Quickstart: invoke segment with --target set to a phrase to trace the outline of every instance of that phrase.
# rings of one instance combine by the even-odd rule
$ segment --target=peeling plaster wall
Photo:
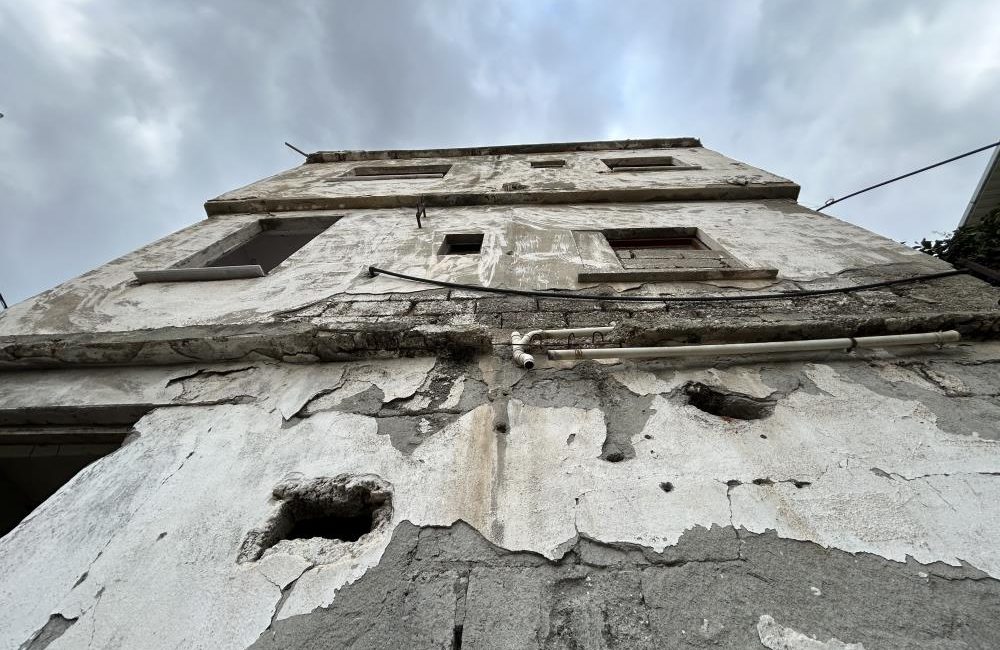
[[[866,270],[865,280],[947,270],[949,265],[843,222],[816,213],[788,201],[751,201],[588,205],[477,207],[429,209],[422,229],[417,229],[411,209],[345,211],[342,219],[263,278],[220,281],[135,284],[133,271],[169,268],[256,220],[255,214],[210,218],[0,313],[0,336],[120,331],[216,324],[249,324],[273,321],[277,315],[326,298],[334,303],[372,297],[427,291],[430,286],[366,273],[369,265],[434,279],[517,289],[575,289],[595,286],[577,283],[577,272],[605,263],[597,252],[578,247],[572,231],[616,227],[698,227],[750,267],[779,269],[779,280],[644,284],[639,292],[694,295],[732,286],[740,290],[795,289],[795,283],[850,284],[850,270]],[[483,232],[484,242],[482,255],[437,256],[444,234],[451,232]],[[996,311],[995,292],[976,280],[954,297],[983,295],[976,309]],[[352,305],[338,313],[340,321],[367,315],[363,306]],[[405,315],[410,305],[396,302],[397,312],[386,312],[383,304],[374,315],[390,317]],[[637,288],[638,283],[606,285],[611,292]]]
[[[993,628],[984,628],[986,612],[1000,606],[1000,448],[997,443],[1000,345],[965,345],[921,356],[874,354],[825,360],[763,361],[709,368],[660,363],[544,364],[530,374],[489,356],[470,361],[424,358],[304,365],[257,363],[148,369],[50,370],[0,374],[0,412],[78,405],[147,404],[155,407],[136,426],[137,433],[119,450],[88,467],[0,542],[0,599],[5,603],[0,648],[17,648],[35,634],[60,632],[51,649],[89,647],[247,647],[269,630],[290,630],[283,622],[336,606],[339,592],[378,567],[394,533],[404,521],[422,528],[465,522],[496,548],[535,554],[543,562],[565,563],[580,540],[673,555],[668,563],[686,562],[699,556],[683,540],[708,530],[728,562],[743,563],[773,535],[819,553],[859,553],[882,559],[915,582],[961,578],[985,589],[961,634],[983,634],[997,641]],[[275,511],[271,489],[281,482],[342,474],[375,474],[393,486],[391,523],[340,552],[317,557],[308,539],[254,562],[236,563],[243,538]],[[850,620],[816,629],[788,627],[788,613],[745,611],[726,624],[727,634],[751,635],[766,646],[818,632],[847,643],[868,643],[875,632]],[[690,382],[775,403],[770,417],[742,420],[716,416],[693,407],[685,390]],[[611,463],[605,445],[610,437],[626,440],[632,449]],[[614,625],[638,624],[628,610],[604,614]],[[473,634],[463,647],[521,647],[513,641],[491,646]],[[489,622],[464,613],[467,630]],[[702,635],[723,634],[707,618]],[[939,639],[964,638],[955,630],[940,630]],[[555,629],[555,609],[539,634]],[[649,593],[652,607],[671,592]]]
[[[40,422],[87,423],[87,417],[139,418],[121,448],[86,467],[0,540],[0,649],[86,648],[636,648],[689,647],[831,649],[1000,647],[1000,516],[1000,309],[1000,291],[968,276],[819,297],[746,302],[627,302],[619,296],[664,294],[688,297],[840,287],[948,270],[945,263],[796,204],[794,183],[706,150],[693,140],[523,146],[461,152],[320,152],[306,164],[206,203],[210,218],[0,313],[0,430],[8,442]],[[604,343],[633,345],[794,339],[959,329],[966,342],[946,347],[716,359],[708,362],[547,362],[540,353],[532,372],[511,363],[510,331],[602,325],[619,323]],[[630,227],[696,227],[749,267],[778,269],[775,280],[580,284],[576,274],[608,263],[608,252],[578,231]],[[137,284],[133,272],[174,267],[267,218],[340,216],[334,225],[261,279]],[[446,281],[519,289],[587,290],[608,299],[584,301],[528,296],[498,296],[367,275],[368,265]],[[332,181],[357,165],[453,164],[444,179]],[[673,155],[699,170],[610,172],[599,158]],[[445,233],[483,233],[479,256],[438,256]],[[297,526],[319,512],[338,520],[303,533]],[[566,168],[532,169],[530,160],[565,159]],[[423,229],[416,228],[414,204],[427,198]]]

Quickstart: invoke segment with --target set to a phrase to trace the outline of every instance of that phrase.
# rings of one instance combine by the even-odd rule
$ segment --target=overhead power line
[[[816,209],[821,210],[847,199],[920,173],[975,154],[999,146],[1000,141],[998,141],[921,168],[865,188],[851,193],[839,198],[829,200]]]

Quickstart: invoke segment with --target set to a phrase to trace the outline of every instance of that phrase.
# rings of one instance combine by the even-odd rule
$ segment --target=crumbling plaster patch
[[[758,635],[761,643],[770,650],[864,650],[863,644],[857,643],[845,643],[835,638],[824,641],[817,640],[790,628],[778,624],[772,616],[765,614],[760,616],[757,626]]]
[[[557,558],[579,537],[667,549],[695,526],[729,525],[898,560],[967,562],[993,576],[1000,576],[1000,559],[992,542],[1000,533],[993,510],[1000,494],[1000,449],[995,442],[939,430],[934,414],[912,400],[880,395],[855,381],[852,373],[866,364],[855,361],[833,365],[785,366],[789,376],[803,373],[815,389],[787,390],[793,383],[751,367],[709,370],[661,368],[655,364],[625,364],[608,368],[622,385],[651,398],[652,415],[632,440],[636,458],[613,464],[599,459],[607,432],[599,397],[554,391],[549,406],[512,398],[507,402],[508,430],[495,429],[494,402],[475,405],[405,454],[378,432],[377,418],[333,410],[317,412],[286,429],[283,414],[340,382],[348,373],[337,367],[260,365],[258,403],[157,408],[139,423],[139,435],[121,450],[89,467],[0,543],[0,579],[14,624],[3,627],[3,644],[19,645],[55,614],[78,620],[53,647],[82,645],[93,636],[95,644],[156,648],[212,637],[220,647],[243,647],[271,623],[332,602],[338,590],[378,563],[389,535],[379,536],[361,555],[315,566],[306,558],[237,565],[236,556],[245,533],[272,512],[271,489],[292,472],[313,478],[347,473],[377,475],[395,486],[392,528],[404,519],[419,525],[449,525],[461,518],[501,547]],[[691,380],[752,394],[770,394],[780,382],[787,391],[766,420],[743,421],[718,418],[688,405],[676,391]],[[351,376],[365,377],[398,400],[413,396],[435,371],[433,359],[347,363]],[[484,362],[450,370],[455,384],[463,374],[508,382],[525,375]],[[127,622],[153,608],[165,619],[154,641]],[[187,376],[227,378],[190,369],[165,369],[159,385]],[[453,389],[443,382],[439,400],[448,401]],[[279,409],[283,394],[297,395]]]

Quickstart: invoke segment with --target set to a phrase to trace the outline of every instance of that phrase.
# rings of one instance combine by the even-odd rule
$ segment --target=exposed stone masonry
[[[864,648],[989,647],[1000,634],[1000,624],[992,609],[1000,599],[1000,582],[969,568],[892,562],[869,554],[854,555],[803,542],[735,531],[732,527],[694,528],[661,554],[637,545],[603,543],[580,537],[558,561],[497,548],[462,521],[449,528],[417,527],[405,522],[398,526],[380,564],[357,582],[345,588],[333,605],[274,623],[252,648],[302,650],[392,647],[504,650],[511,648],[616,648],[635,650],[662,648]],[[861,642],[858,646],[781,644],[782,636]],[[784,635],[775,634],[775,621]]]

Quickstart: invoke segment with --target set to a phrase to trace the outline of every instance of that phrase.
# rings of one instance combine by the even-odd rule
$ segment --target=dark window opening
[[[483,241],[483,233],[463,233],[461,234],[446,234],[438,254],[441,255],[459,255],[480,254]]]
[[[681,250],[709,250],[710,248],[700,237],[697,228],[644,228],[642,229],[614,229],[602,231],[609,245],[621,257],[634,257],[631,251],[652,249]]]
[[[560,168],[565,167],[565,160],[553,159],[549,160],[536,160],[530,161],[531,168]]]
[[[118,407],[27,409],[0,411],[0,490],[4,496],[0,500],[0,536],[6,535],[31,513],[87,466],[118,449],[132,429],[132,425],[152,407],[144,406]]]
[[[607,240],[614,250],[648,249],[700,250],[707,250],[708,247],[696,237],[665,237],[661,238],[611,239]]]
[[[626,157],[601,159],[610,170],[620,172],[631,171],[689,170],[700,169],[699,165],[689,165],[672,156],[647,156],[643,157]]]
[[[264,273],[268,273],[327,229],[333,222],[329,220],[318,220],[312,219],[305,224],[296,219],[284,219],[262,220],[260,232],[244,243],[232,249],[204,266],[208,267],[219,267],[253,265],[258,265]]]
[[[339,220],[341,216],[318,216],[263,219],[258,221],[255,230],[247,229],[211,246],[173,268],[134,272],[139,283],[180,281],[219,280],[259,277],[264,276],[305,246]]]
[[[405,179],[432,179],[443,178],[451,169],[451,164],[430,164],[426,165],[382,165],[376,166],[370,165],[355,167],[342,176],[332,179],[333,181],[356,180]]]

